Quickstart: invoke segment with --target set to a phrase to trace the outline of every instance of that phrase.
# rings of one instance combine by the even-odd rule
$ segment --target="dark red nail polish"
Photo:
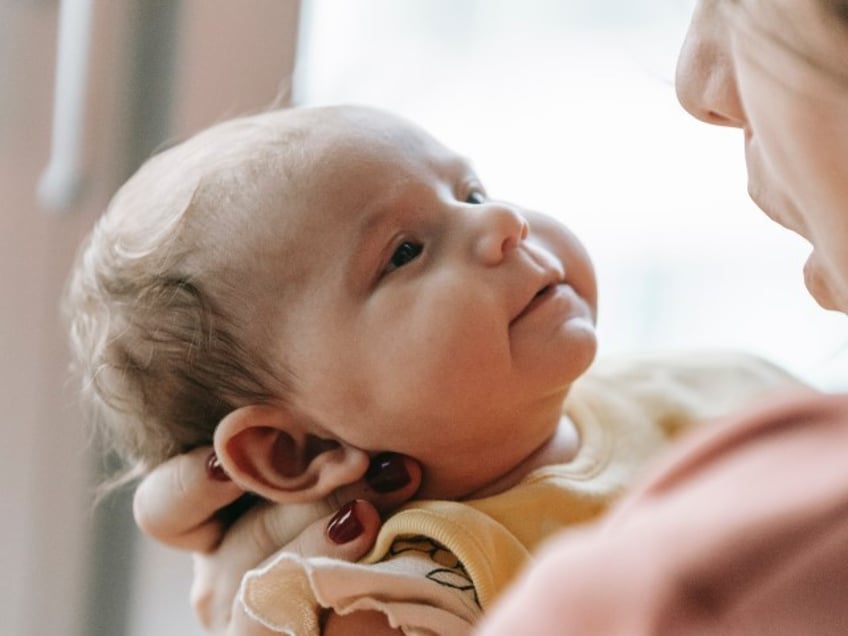
[[[398,490],[409,484],[411,479],[402,456],[392,453],[382,453],[372,458],[368,469],[365,475],[366,480],[373,490],[379,493],[386,493]]]
[[[215,452],[213,451],[206,460],[206,473],[209,478],[216,481],[230,481],[230,478],[225,471],[218,458]]]
[[[327,529],[327,535],[336,544],[344,544],[353,540],[362,534],[364,529],[356,514],[356,501],[350,501],[339,509],[329,522]]]

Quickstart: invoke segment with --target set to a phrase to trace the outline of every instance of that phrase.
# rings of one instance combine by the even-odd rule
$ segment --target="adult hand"
[[[414,461],[400,455],[382,454],[372,458],[370,469],[360,481],[338,490],[325,500],[307,504],[272,504],[259,501],[227,478],[210,447],[203,447],[175,457],[159,466],[142,481],[135,494],[134,511],[136,522],[145,533],[167,545],[193,552],[195,566],[191,602],[199,622],[211,633],[224,635],[231,621],[233,601],[244,573],[283,548],[305,553],[357,559],[369,549],[380,527],[379,514],[391,511],[409,499],[420,486],[421,470]],[[315,523],[353,500],[360,500],[356,507],[363,529],[361,535],[339,548],[321,524]]]

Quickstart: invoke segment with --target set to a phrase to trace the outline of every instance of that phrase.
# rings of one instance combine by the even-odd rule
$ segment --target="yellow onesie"
[[[319,635],[319,613],[325,607],[342,614],[369,608],[385,612],[391,625],[411,635],[465,635],[522,568],[542,541],[561,529],[595,519],[625,490],[668,441],[695,423],[733,411],[764,394],[799,382],[778,368],[755,357],[733,353],[694,353],[687,355],[623,358],[596,363],[573,387],[562,408],[579,429],[581,447],[570,462],[535,469],[510,490],[484,499],[461,501],[415,501],[386,520],[372,552],[358,563],[282,554],[244,578],[240,598],[247,612],[272,630],[299,636]],[[481,461],[485,461],[485,448],[481,448]]]

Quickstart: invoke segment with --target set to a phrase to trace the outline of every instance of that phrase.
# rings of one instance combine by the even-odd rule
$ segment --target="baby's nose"
[[[474,213],[478,215],[479,231],[475,243],[475,254],[480,261],[487,266],[494,266],[500,264],[508,252],[515,248],[527,237],[529,230],[529,225],[526,219],[518,212],[508,205],[496,203],[489,203],[474,209]]]

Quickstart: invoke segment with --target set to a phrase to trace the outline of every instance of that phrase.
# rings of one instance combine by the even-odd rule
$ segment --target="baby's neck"
[[[537,468],[544,466],[568,462],[576,456],[580,446],[580,440],[578,431],[574,423],[567,415],[563,414],[555,433],[542,445],[507,473],[463,498],[465,500],[482,498],[498,494],[512,488],[525,476]]]

